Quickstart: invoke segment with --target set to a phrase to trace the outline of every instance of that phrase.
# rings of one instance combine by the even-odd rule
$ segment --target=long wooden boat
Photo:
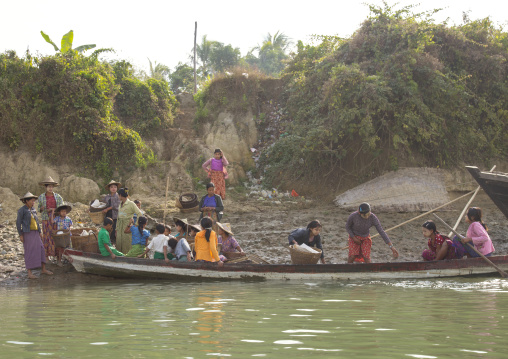
[[[166,263],[162,260],[155,260],[136,258],[118,257],[114,259],[94,253],[87,253],[70,249],[66,249],[64,253],[78,272],[122,278],[162,279],[179,280],[307,280],[311,281],[328,280],[342,280],[411,279],[424,279],[463,276],[486,275],[500,275],[497,271],[486,263],[482,258],[474,258],[455,260],[448,260],[425,262],[395,262],[360,264],[327,264],[305,265],[273,264],[226,263],[221,267],[214,263],[183,262],[173,261]],[[489,259],[504,270],[508,272],[508,256],[493,256]]]
[[[481,171],[478,167],[472,166],[466,166],[466,168],[473,177],[478,183],[484,191],[507,218],[508,218],[508,174],[500,172],[493,172]]]

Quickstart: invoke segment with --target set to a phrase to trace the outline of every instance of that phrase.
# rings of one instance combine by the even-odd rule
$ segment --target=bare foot
[[[38,277],[32,274],[28,274],[28,278],[31,279],[38,279]]]
[[[49,275],[53,275],[53,272],[50,271],[45,269],[46,270],[42,270],[41,273],[44,274]]]
[[[63,267],[63,264],[60,260],[58,263],[57,261],[57,266],[62,267]]]

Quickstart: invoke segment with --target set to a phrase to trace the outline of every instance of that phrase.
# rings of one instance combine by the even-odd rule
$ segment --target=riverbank
[[[336,207],[334,204],[302,199],[293,199],[284,201],[255,199],[236,196],[236,199],[228,198],[225,202],[226,209],[223,221],[231,223],[235,236],[245,252],[255,254],[272,263],[290,263],[287,236],[292,229],[306,226],[312,219],[319,219],[323,225],[322,235],[325,257],[328,263],[344,263],[347,259],[347,250],[341,249],[347,246],[347,234],[344,227],[350,212]],[[38,280],[28,280],[24,266],[23,247],[16,232],[15,224],[9,224],[0,229],[0,286],[12,286],[30,281],[52,285],[65,285],[71,283],[85,283],[108,280],[108,278],[84,275],[76,272],[69,263],[60,268],[54,264],[49,263],[47,268],[54,272],[53,276],[42,275]],[[421,224],[427,219],[434,219],[430,215],[388,232],[400,255],[397,261],[421,261],[421,253],[428,245],[421,234]],[[489,227],[489,233],[496,249],[496,254],[508,254],[508,220],[482,191],[472,204],[481,207],[484,211],[484,219]],[[384,228],[388,229],[421,214],[413,212],[403,213],[376,213]],[[385,262],[394,261],[388,248],[379,236],[373,239],[372,262]],[[451,225],[454,224],[468,199],[468,197],[438,215]],[[82,209],[71,212],[72,219],[76,218],[78,226],[86,227],[92,225],[86,221],[87,215]],[[192,223],[197,222],[197,213],[182,214],[173,210],[167,215],[168,220],[174,216],[185,217]],[[467,226],[463,221],[459,227],[460,233],[465,233]],[[371,235],[376,234],[376,230],[371,228]],[[444,227],[437,222],[438,230]],[[446,230],[441,231],[447,235]]]

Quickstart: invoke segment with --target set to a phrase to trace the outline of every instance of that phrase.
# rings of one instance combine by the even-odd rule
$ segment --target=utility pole
[[[197,92],[197,84],[196,65],[196,47],[197,29],[197,20],[195,23],[194,43],[194,94],[198,93]]]

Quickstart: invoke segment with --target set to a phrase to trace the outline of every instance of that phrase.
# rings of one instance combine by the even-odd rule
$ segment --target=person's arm
[[[356,214],[356,212],[352,212],[354,213],[350,214],[347,220],[346,225],[346,230],[351,238],[355,238],[355,235],[353,231],[354,218]]]
[[[324,252],[323,250],[322,243],[320,235],[317,235],[314,239],[316,248],[320,249],[321,250],[321,254],[320,259],[322,264],[326,264],[324,257]]]
[[[387,244],[392,251],[393,257],[397,259],[399,255],[397,250],[382,227],[378,218],[373,214],[371,214],[372,219],[373,217],[374,225],[386,244]]]
[[[202,164],[202,168],[207,172],[211,171],[208,168],[208,167],[211,163],[211,158],[209,159]]]
[[[446,241],[442,243],[444,244],[437,245],[436,248],[436,260],[441,260],[445,258],[447,254],[448,250],[448,244]]]
[[[470,237],[468,237],[464,238],[464,242],[472,242],[475,246],[480,247],[487,242],[490,238],[487,232],[481,224],[480,222],[474,222],[471,224],[471,228]]]
[[[143,215],[142,214],[140,210],[134,202],[130,202],[133,204],[131,206],[133,210],[133,212],[137,214],[136,220],[135,224],[138,225],[139,218]]]
[[[132,223],[129,223],[126,228],[125,227],[124,233],[132,233],[131,231]]]
[[[16,226],[21,242],[24,242],[23,232],[22,229],[22,225],[24,214],[24,209],[23,207],[18,210],[16,222]]]
[[[213,231],[210,237],[210,241],[209,243],[211,252],[214,259],[218,262],[219,266],[221,266],[224,264],[221,260],[218,253],[217,248],[217,237]]]
[[[219,214],[219,212],[223,212],[224,208],[223,202],[221,197],[219,196],[221,195],[215,195],[216,205],[215,211]]]
[[[223,166],[228,166],[229,164],[229,163],[225,156],[224,155],[223,153],[222,156],[222,162]]]
[[[207,207],[202,207],[204,206],[204,202],[206,195],[202,197],[199,204],[199,209],[202,213],[203,212],[205,211]]]
[[[289,245],[296,244],[298,244],[297,239],[299,236],[299,230],[301,229],[295,229],[289,234],[288,239]]]
[[[110,253],[112,259],[115,259],[116,257],[116,256],[111,250],[108,244],[105,243],[104,246],[106,250]]]
[[[150,249],[147,245],[147,247],[143,253],[137,256],[139,258],[143,258],[150,250]]]
[[[164,259],[166,263],[169,263],[169,259],[167,258],[168,250],[168,246],[166,245],[164,246],[163,247]]]

